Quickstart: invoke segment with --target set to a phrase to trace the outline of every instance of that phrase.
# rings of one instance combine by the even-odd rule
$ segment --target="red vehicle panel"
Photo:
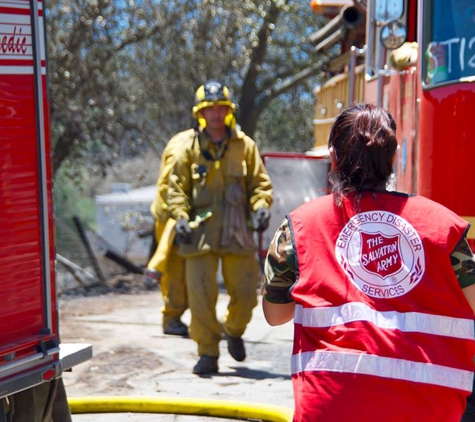
[[[0,140],[0,269],[2,305],[0,309],[0,397],[38,383],[53,373],[59,374],[59,348],[54,277],[54,252],[52,210],[49,129],[46,89],[46,68],[42,1],[0,1],[0,125],[2,133]]]
[[[424,92],[422,97],[420,123],[420,144],[419,148],[420,166],[419,189],[420,193],[444,204],[459,214],[465,216],[475,216],[475,196],[470,193],[473,187],[475,147],[475,124],[474,120],[475,100],[475,84],[462,84],[450,85],[430,90]],[[431,160],[423,159],[430,156]]]

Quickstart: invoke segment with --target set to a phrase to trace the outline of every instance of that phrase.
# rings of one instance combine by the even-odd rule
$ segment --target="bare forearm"
[[[472,309],[475,315],[475,285],[472,285],[462,289],[463,292]]]
[[[262,303],[264,315],[268,323],[272,326],[281,325],[293,319],[294,315],[295,303],[293,302],[282,304],[273,303],[263,298]]]

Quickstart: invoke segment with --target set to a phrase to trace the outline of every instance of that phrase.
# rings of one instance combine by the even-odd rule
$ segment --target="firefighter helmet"
[[[229,106],[229,112],[225,118],[225,125],[233,129],[234,129],[236,123],[234,115],[235,108],[235,104],[231,101],[230,92],[226,86],[215,80],[210,80],[198,88],[195,94],[195,105],[192,110],[193,117],[197,120],[200,126],[204,128],[206,127],[206,120],[199,111],[203,109],[215,105]]]

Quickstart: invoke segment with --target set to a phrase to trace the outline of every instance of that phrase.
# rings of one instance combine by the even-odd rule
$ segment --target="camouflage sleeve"
[[[290,303],[294,301],[289,296],[290,289],[295,282],[297,271],[295,257],[295,252],[292,244],[288,220],[284,218],[284,221],[276,232],[270,245],[264,267],[264,274],[262,279],[261,288],[262,293],[268,302],[277,303]]]
[[[475,259],[472,251],[465,237],[460,240],[451,255],[451,263],[457,278],[461,287],[464,288],[469,286],[475,284]]]

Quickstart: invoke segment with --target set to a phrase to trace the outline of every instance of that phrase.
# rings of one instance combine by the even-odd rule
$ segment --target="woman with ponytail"
[[[264,313],[269,325],[279,325],[294,319],[294,334],[291,367],[295,404],[294,421],[322,422],[333,421],[369,422],[374,421],[397,422],[459,422],[466,407],[466,399],[472,390],[475,346],[474,334],[475,282],[473,254],[465,238],[469,224],[447,208],[426,198],[388,190],[397,146],[396,125],[391,115],[380,107],[368,104],[357,104],[347,108],[337,117],[329,137],[331,194],[306,203],[289,214],[275,235],[268,252],[262,284]]]

